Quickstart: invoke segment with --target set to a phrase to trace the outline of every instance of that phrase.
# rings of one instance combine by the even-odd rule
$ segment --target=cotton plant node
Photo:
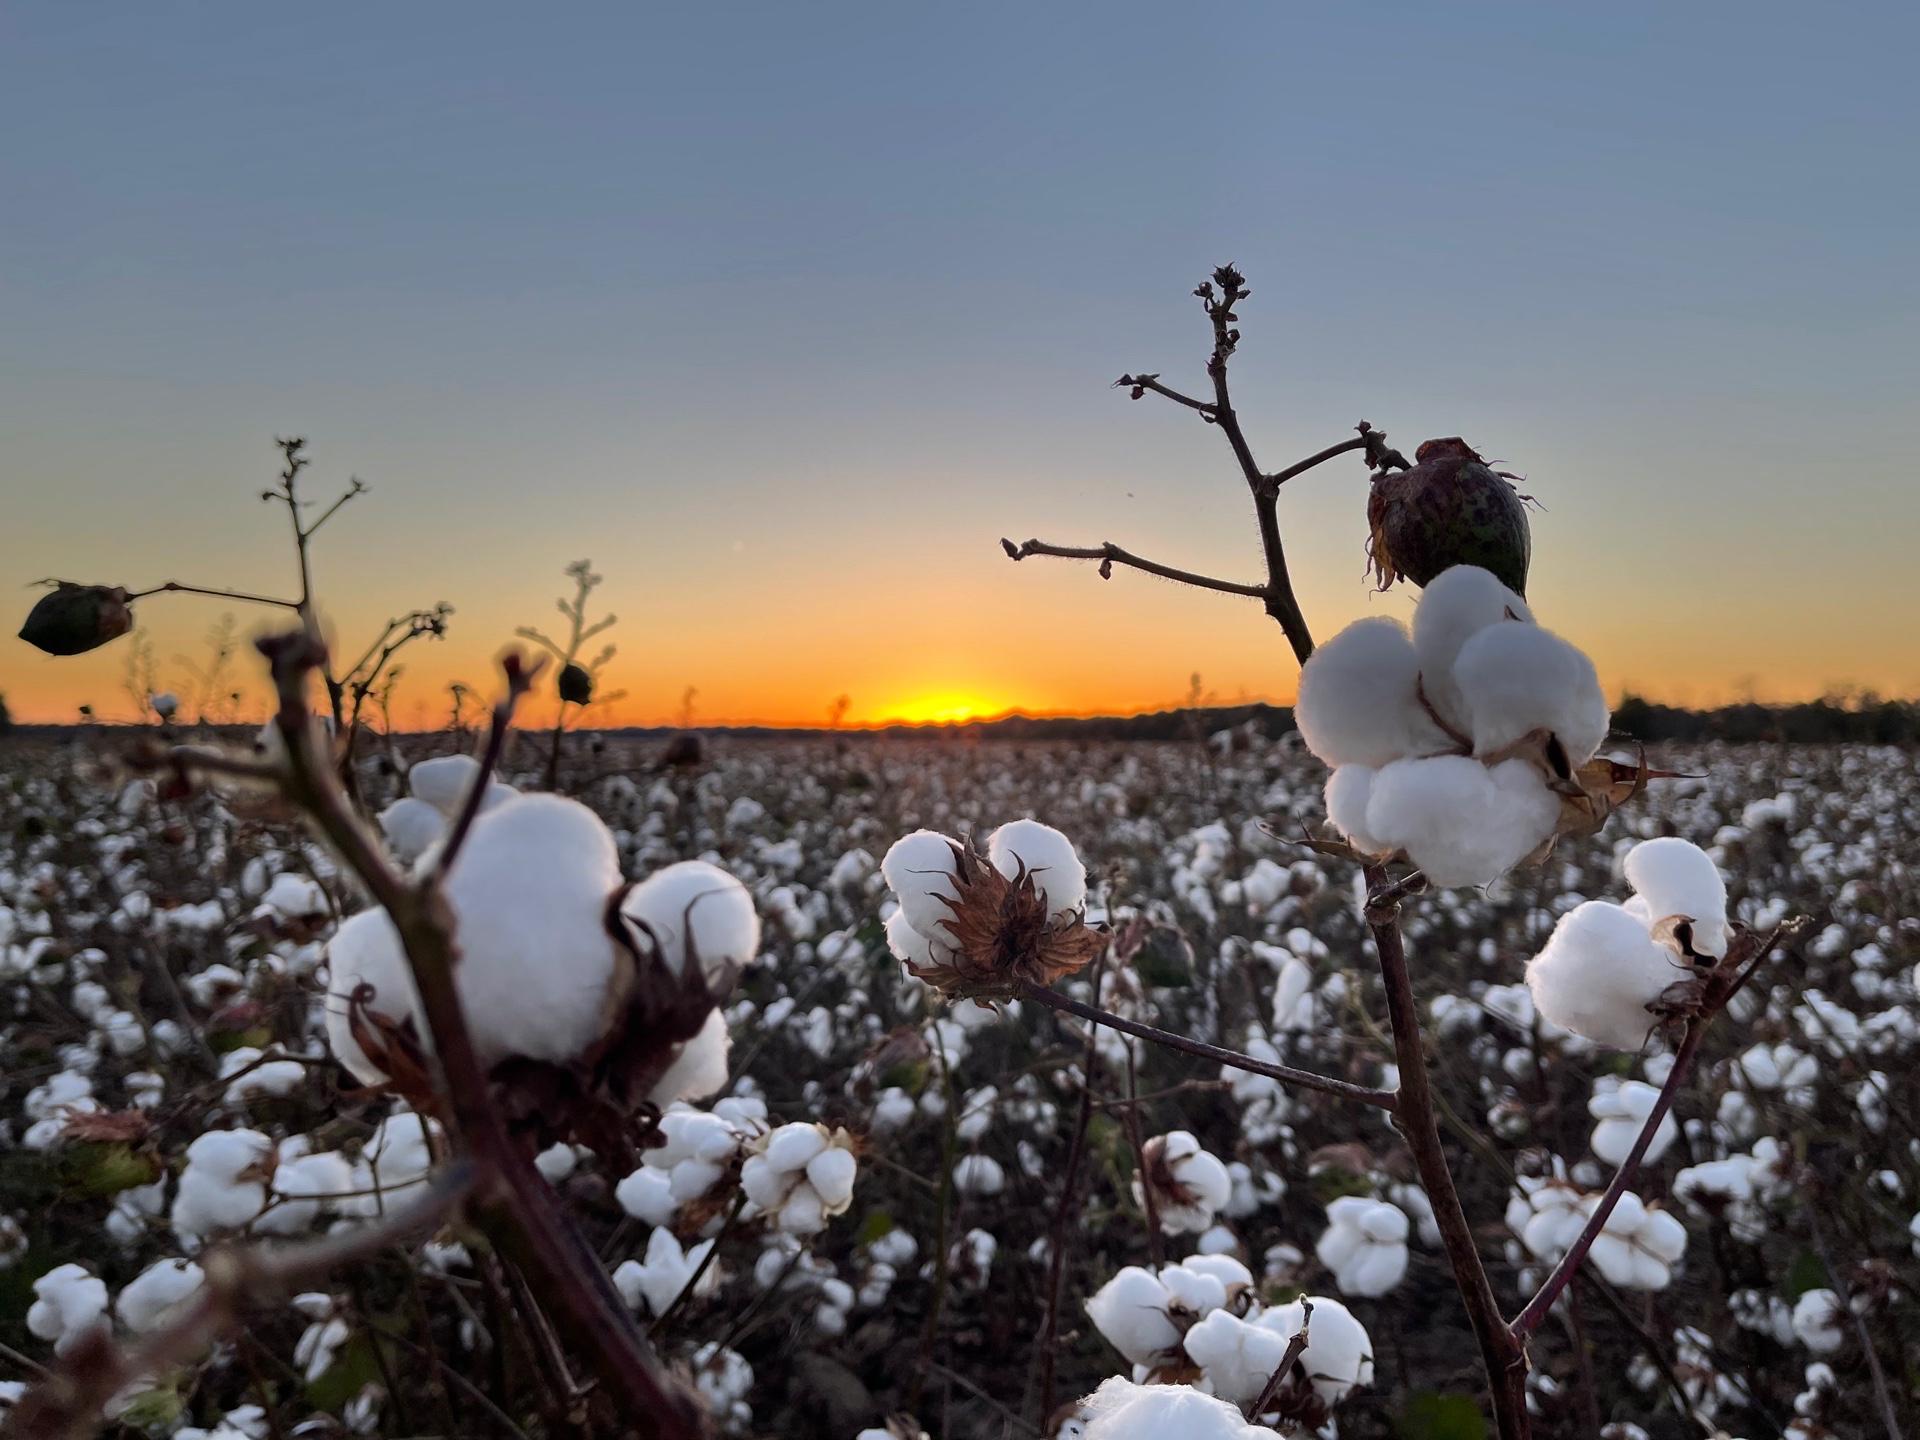
[[[1372,482],[1368,501],[1369,561],[1379,589],[1386,590],[1401,578],[1422,587],[1453,565],[1468,564],[1488,570],[1519,595],[1525,595],[1532,546],[1525,499],[1506,475],[1491,469],[1474,449],[1457,436],[1422,442],[1410,469],[1378,472]]]
[[[942,925],[948,939],[929,962],[902,961],[911,974],[949,997],[987,1001],[1011,998],[1021,981],[1045,987],[1086,967],[1107,943],[1107,927],[1087,924],[1081,910],[1059,918],[1051,912],[1036,873],[1021,863],[1010,878],[968,843],[951,842],[953,896],[934,896],[949,912]]]

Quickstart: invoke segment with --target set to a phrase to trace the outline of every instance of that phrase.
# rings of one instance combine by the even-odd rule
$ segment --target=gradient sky
[[[587,555],[606,576],[624,721],[660,721],[696,686],[698,718],[816,723],[843,691],[857,720],[1002,709],[1135,710],[1179,699],[1195,670],[1221,699],[1292,696],[1294,662],[1256,604],[1053,560],[1006,561],[997,538],[1111,539],[1171,564],[1257,580],[1248,498],[1219,436],[1180,409],[1108,390],[1130,368],[1197,389],[1208,340],[1190,288],[1223,259],[1251,276],[1235,395],[1264,466],[1273,470],[1372,421],[1402,446],[1456,432],[1525,475],[1539,501],[1531,598],[1544,621],[1588,647],[1608,684],[1687,702],[1804,696],[1842,683],[1920,693],[1917,253],[1920,13],[1909,5],[1223,5],[105,6],[9,2],[0,18],[0,591],[23,613],[37,577],[288,589],[284,519],[259,503],[277,432],[311,436],[316,494],[359,474],[373,486],[317,543],[319,585],[346,649],[394,611],[444,598],[458,607],[452,639],[412,653],[400,718],[422,715],[453,676],[479,683],[515,624],[548,622],[566,562]],[[1356,615],[1410,608],[1363,578],[1365,470],[1351,459],[1289,484],[1281,507],[1303,604],[1322,637]],[[0,684],[19,716],[65,719],[82,700],[122,714],[124,645],[58,662],[11,638],[0,639]],[[222,605],[156,596],[140,608],[168,682]]]

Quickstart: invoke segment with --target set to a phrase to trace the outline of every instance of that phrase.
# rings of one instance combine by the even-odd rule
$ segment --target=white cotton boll
[[[1328,780],[1324,794],[1325,804],[1329,820],[1356,849],[1371,855],[1388,855],[1397,847],[1380,842],[1367,828],[1367,812],[1378,771],[1374,767],[1357,764],[1345,764],[1334,770]]]
[[[50,1270],[34,1282],[33,1288],[36,1299],[27,1311],[26,1324],[29,1332],[38,1338],[53,1342],[55,1354],[63,1354],[99,1324],[107,1308],[108,1296],[105,1284],[78,1264],[67,1263]]]
[[[672,1192],[672,1180],[669,1172],[644,1164],[620,1181],[615,1190],[615,1198],[627,1214],[651,1226],[665,1226],[671,1219],[679,1203]]]
[[[258,1131],[241,1129],[205,1132],[188,1145],[185,1168],[180,1175],[170,1215],[172,1226],[183,1238],[194,1239],[247,1225],[263,1210],[268,1197],[263,1178],[273,1157],[274,1143]]]
[[[1589,1112],[1597,1122],[1590,1142],[1595,1155],[1610,1165],[1622,1164],[1642,1131],[1660,1093],[1657,1087],[1629,1079],[1612,1088],[1597,1091],[1589,1100]],[[1678,1127],[1669,1111],[1656,1129],[1643,1157],[1645,1163],[1656,1163],[1678,1136]]]
[[[973,1154],[962,1157],[955,1165],[952,1177],[956,1188],[963,1195],[992,1196],[1001,1193],[1005,1185],[1004,1168],[990,1156]]]
[[[828,1133],[820,1125],[804,1122],[793,1122],[781,1126],[771,1132],[763,1153],[768,1163],[778,1172],[801,1172],[816,1157],[827,1149],[829,1141]]]
[[[511,1055],[566,1064],[600,1037],[606,1027],[608,991],[616,969],[615,943],[603,924],[608,899],[621,882],[617,847],[607,827],[585,805],[556,795],[520,795],[477,817],[445,883],[461,954],[456,973],[473,1040],[483,1068]]]
[[[1223,1309],[1212,1311],[1189,1329],[1181,1342],[1189,1358],[1205,1372],[1204,1378],[1213,1395],[1243,1408],[1259,1395],[1287,1349],[1288,1339],[1264,1326],[1251,1324]]]
[[[1489,884],[1538,849],[1556,827],[1560,804],[1538,773],[1524,761],[1510,760],[1490,769],[1476,760],[1458,755],[1398,761],[1382,768],[1373,779],[1365,826],[1382,848],[1404,850],[1434,885],[1445,887]]]
[[[1312,1305],[1308,1344],[1300,1358],[1320,1399],[1329,1405],[1338,1404],[1353,1389],[1373,1383],[1374,1368],[1370,1338],[1364,1326],[1340,1300],[1316,1295],[1305,1297]],[[1300,1299],[1265,1311],[1257,1322],[1288,1339],[1299,1332],[1307,1317]]]
[[[1609,1281],[1624,1288],[1661,1291],[1671,1282],[1673,1267],[1684,1253],[1687,1236],[1683,1225],[1665,1210],[1650,1210],[1631,1192],[1622,1194],[1589,1252],[1591,1261]],[[1596,1211],[1603,1197],[1591,1194],[1581,1200],[1582,1223]]]
[[[1495,624],[1480,631],[1463,645],[1451,673],[1469,722],[1468,730],[1477,754],[1486,755],[1504,749],[1535,730],[1552,731],[1575,767],[1592,758],[1607,735],[1611,717],[1594,666],[1583,652],[1553,633],[1531,624]]]
[[[1447,751],[1454,744],[1429,716],[1419,699],[1419,665],[1411,639],[1399,622],[1384,616],[1356,621],[1313,652],[1301,672],[1293,717],[1309,750],[1330,767],[1360,764],[1376,768],[1405,757]]]
[[[1725,882],[1710,856],[1696,845],[1677,837],[1662,837],[1640,843],[1628,852],[1624,864],[1625,875],[1653,922],[1681,914],[1693,921],[1693,949],[1700,954],[1719,958],[1725,955],[1729,938]]]
[[[810,1184],[802,1183],[794,1187],[779,1210],[777,1221],[779,1228],[790,1234],[804,1236],[816,1234],[824,1230],[826,1221],[824,1200]]]
[[[851,1151],[837,1147],[823,1151],[807,1163],[806,1172],[808,1181],[828,1207],[844,1208],[851,1201],[857,1168],[856,1158]]]
[[[1811,1351],[1817,1354],[1829,1354],[1838,1350],[1845,1342],[1844,1311],[1838,1294],[1831,1289],[1820,1288],[1805,1291],[1795,1303],[1790,1317],[1793,1335]]]
[[[327,915],[329,907],[324,890],[312,879],[287,872],[277,874],[261,898],[261,903],[284,918],[294,920]]]
[[[1588,900],[1562,916],[1543,950],[1527,964],[1526,983],[1540,1014],[1556,1025],[1614,1049],[1639,1050],[1656,1021],[1648,1009],[1672,984],[1690,977],[1691,970],[1681,965],[1671,951],[1653,941],[1644,924],[1617,904]]]
[[[908,919],[904,907],[896,906],[889,915],[883,928],[888,948],[895,958],[914,968],[926,969],[944,961],[951,951],[914,928]]]
[[[156,1262],[125,1286],[115,1300],[114,1310],[121,1323],[134,1334],[144,1334],[158,1327],[184,1301],[200,1288],[204,1277],[200,1267],[186,1259],[172,1258]]]
[[[613,1282],[630,1308],[638,1309],[643,1300],[650,1313],[657,1317],[663,1315],[693,1279],[714,1244],[712,1239],[685,1250],[670,1230],[660,1227],[650,1234],[644,1262],[629,1260],[617,1268],[612,1277]],[[711,1293],[720,1277],[716,1268],[709,1266],[701,1276],[693,1294],[700,1296]]]
[[[365,1003],[367,1010],[398,1022],[413,1018],[415,1035],[425,1047],[428,1039],[418,1013],[417,993],[398,932],[385,910],[376,908],[355,913],[342,923],[327,947],[329,978],[324,1010],[329,1047],[336,1060],[363,1084],[377,1085],[389,1078],[361,1049],[351,1029],[352,1000],[362,986],[370,987],[372,993]]]
[[[1021,819],[999,826],[988,839],[987,858],[1003,876],[1013,880],[1024,869],[1055,920],[1083,908],[1086,898],[1086,869],[1072,844],[1062,832],[1032,819]]]
[[[408,796],[397,800],[379,813],[378,822],[390,848],[398,859],[410,864],[442,839],[447,832],[449,821],[437,808],[417,797]]]
[[[751,1203],[765,1211],[776,1211],[783,1202],[792,1183],[792,1175],[773,1166],[764,1155],[752,1155],[744,1161],[740,1179],[741,1187]]]
[[[1187,1385],[1137,1384],[1122,1377],[1113,1377],[1082,1403],[1089,1420],[1082,1440],[1224,1440],[1279,1440],[1278,1432],[1267,1427],[1250,1424],[1233,1404]]]
[[[1085,1309],[1096,1328],[1131,1364],[1147,1364],[1177,1346],[1182,1335],[1167,1314],[1168,1296],[1164,1286],[1151,1272],[1139,1266],[1127,1266],[1115,1274],[1086,1303]]]
[[[1327,1208],[1329,1227],[1316,1246],[1317,1259],[1330,1270],[1343,1293],[1373,1298],[1386,1294],[1400,1283],[1406,1272],[1409,1258],[1407,1239],[1411,1228],[1405,1213],[1389,1203],[1358,1196],[1337,1197]]]
[[[419,761],[408,770],[408,787],[414,796],[434,807],[447,821],[456,818],[462,809],[467,794],[480,772],[479,762],[471,756],[455,755]],[[492,779],[482,805],[484,812],[517,795],[513,787]]]
[[[676,1101],[703,1099],[724,1087],[729,1077],[730,1035],[723,1013],[716,1008],[709,1012],[700,1030],[682,1045],[648,1096],[652,1103],[663,1108]]]
[[[1456,565],[1438,575],[1423,590],[1412,622],[1412,637],[1427,699],[1450,727],[1467,734],[1471,722],[1452,672],[1457,657],[1468,640],[1492,624],[1517,621],[1531,623],[1534,618],[1526,602],[1487,571],[1477,566]]]
[[[320,1152],[286,1158],[276,1166],[270,1187],[275,1201],[253,1224],[256,1231],[278,1234],[293,1234],[309,1228],[332,1198],[355,1190],[353,1166],[338,1152]]]
[[[733,874],[707,862],[695,860],[668,865],[633,888],[621,905],[622,914],[643,924],[658,945],[663,959],[675,975],[679,974],[690,944],[710,982],[717,981],[727,970],[742,971],[754,962],[760,941],[760,924],[751,895]]]
[[[953,912],[943,900],[959,898],[953,879],[956,863],[955,842],[945,835],[923,828],[901,838],[891,846],[881,861],[882,875],[898,899],[909,926],[934,941],[949,939],[952,933],[946,926]]]

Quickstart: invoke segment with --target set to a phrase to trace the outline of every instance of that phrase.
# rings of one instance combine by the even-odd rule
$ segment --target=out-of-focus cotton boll
[[[675,974],[679,974],[690,943],[710,981],[729,968],[741,971],[753,963],[760,943],[760,925],[751,895],[734,875],[710,863],[694,860],[668,865],[634,887],[621,906],[622,914],[644,924],[660,948],[661,955]]]
[[[956,862],[954,842],[942,833],[921,829],[900,838],[889,848],[881,863],[883,877],[896,896],[908,924],[921,935],[939,941],[952,934],[946,926],[954,911],[944,901],[959,899],[953,879]]]
[[[1316,1394],[1330,1406],[1338,1403],[1355,1388],[1372,1384],[1374,1372],[1371,1340],[1364,1326],[1340,1300],[1315,1294],[1304,1298],[1312,1305],[1308,1344],[1299,1361],[1312,1378]],[[1267,1310],[1257,1322],[1290,1339],[1306,1324],[1306,1313],[1301,1299]]]
[[[1677,837],[1662,837],[1641,842],[1628,852],[1624,864],[1626,878],[1644,902],[1649,919],[1656,921],[1678,915],[1692,920],[1692,948],[1699,954],[1719,958],[1725,955],[1729,938],[1725,882],[1710,856],[1698,846]]]
[[[1174,1131],[1148,1140],[1144,1147],[1146,1181],[1153,1186],[1153,1204],[1161,1230],[1170,1233],[1201,1233],[1212,1224],[1214,1213],[1225,1207],[1232,1195],[1232,1180],[1224,1164],[1200,1147],[1198,1140],[1188,1131]],[[1140,1175],[1133,1182],[1136,1201],[1145,1209],[1146,1197]]]
[[[107,1291],[103,1282],[78,1264],[68,1263],[56,1267],[37,1279],[32,1286],[36,1299],[27,1311],[26,1324],[29,1332],[38,1338],[53,1342],[55,1354],[63,1354],[100,1324],[108,1303]]]
[[[1373,780],[1366,815],[1366,830],[1381,847],[1404,851],[1435,885],[1445,887],[1489,884],[1538,849],[1557,825],[1561,805],[1538,772],[1524,760],[1509,760],[1491,768],[1465,756],[1438,756],[1398,761],[1381,769]]]
[[[185,1168],[179,1178],[169,1219],[182,1239],[193,1240],[247,1225],[261,1212],[267,1201],[266,1179],[274,1151],[273,1142],[265,1135],[250,1129],[207,1131],[187,1147]]]
[[[1407,1242],[1410,1226],[1406,1213],[1389,1203],[1360,1196],[1342,1196],[1330,1202],[1327,1211],[1329,1226],[1316,1245],[1316,1256],[1333,1274],[1342,1293],[1376,1298],[1395,1288],[1406,1274],[1409,1258]]]
[[[685,1249],[671,1231],[663,1226],[655,1229],[649,1238],[644,1262],[629,1259],[617,1268],[611,1278],[629,1308],[638,1309],[643,1302],[654,1317],[663,1316],[700,1270],[715,1242],[711,1239]],[[721,1277],[717,1267],[706,1266],[694,1291],[695,1296],[711,1294]]]
[[[1648,1009],[1672,984],[1691,977],[1691,970],[1681,965],[1672,951],[1653,941],[1645,924],[1623,908],[1605,901],[1586,901],[1562,916],[1543,950],[1528,963],[1525,979],[1539,1013],[1553,1023],[1605,1046],[1626,1050],[1639,1050],[1656,1021]]]
[[[462,958],[456,972],[475,1047],[485,1068],[510,1055],[562,1063],[579,1056],[605,1030],[608,991],[617,957],[603,920],[608,898],[621,882],[617,850],[608,828],[586,806],[559,796],[535,794],[516,797],[478,816],[445,882]]]
[[[1029,818],[1000,825],[989,838],[987,850],[988,860],[1004,876],[1014,880],[1024,868],[1052,916],[1056,919],[1081,909],[1086,901],[1086,869],[1072,844],[1062,832]]]
[[[1380,842],[1367,828],[1367,812],[1378,771],[1370,766],[1348,763],[1334,770],[1328,780],[1324,797],[1329,820],[1357,850],[1374,855],[1388,854],[1397,847]]]
[[[1144,1267],[1128,1266],[1115,1273],[1086,1303],[1086,1312],[1099,1332],[1132,1364],[1148,1364],[1178,1345],[1182,1334],[1168,1315],[1170,1297],[1158,1278]]]
[[[446,816],[428,802],[413,796],[401,797],[379,813],[378,822],[391,850],[404,863],[414,862],[445,835],[449,823]]]
[[[1313,652],[1301,672],[1293,717],[1310,751],[1331,767],[1360,764],[1377,768],[1406,757],[1447,751],[1454,744],[1430,717],[1419,699],[1420,671],[1412,640],[1397,621],[1382,616],[1356,621]]]
[[[1525,601],[1487,571],[1477,566],[1455,565],[1438,576],[1423,590],[1412,624],[1413,643],[1427,699],[1447,724],[1464,734],[1470,730],[1471,720],[1453,674],[1454,664],[1466,642],[1492,624],[1517,621],[1531,623],[1534,618]]]
[[[975,1154],[962,1157],[955,1165],[953,1175],[954,1187],[962,1194],[986,1197],[998,1194],[1004,1189],[1005,1182],[1004,1171],[997,1161],[986,1155]]]
[[[1249,1423],[1235,1405],[1187,1385],[1137,1384],[1123,1377],[1112,1377],[1082,1403],[1088,1418],[1083,1440],[1208,1440],[1280,1440],[1277,1431]]]
[[[1592,660],[1570,643],[1536,625],[1510,623],[1487,626],[1464,644],[1454,665],[1452,677],[1468,719],[1468,731],[1478,755],[1498,752],[1538,729],[1553,732],[1575,766],[1592,758],[1605,738],[1611,718]]]
[[[424,760],[413,765],[408,772],[408,786],[414,796],[435,808],[445,818],[451,820],[459,814],[469,791],[480,773],[480,763],[471,756],[455,755]],[[488,790],[482,802],[483,813],[514,797],[518,792],[501,781],[490,779]]]
[[[663,1108],[676,1101],[703,1099],[722,1089],[729,1077],[730,1036],[723,1012],[716,1008],[708,1013],[700,1031],[685,1043],[648,1095],[652,1103]]]
[[[1648,1209],[1633,1192],[1622,1194],[1589,1252],[1589,1259],[1611,1283],[1628,1289],[1664,1290],[1672,1279],[1672,1269],[1685,1252],[1687,1236],[1684,1226],[1670,1212]],[[1590,1217],[1604,1197],[1590,1194],[1580,1204],[1585,1217]]]
[[[1796,1301],[1791,1316],[1791,1325],[1794,1336],[1811,1351],[1817,1354],[1830,1354],[1841,1348],[1845,1341],[1844,1309],[1837,1293],[1833,1289],[1819,1288],[1806,1291]]]
[[[369,1011],[399,1021],[413,1018],[415,1034],[423,1047],[430,1047],[430,1037],[418,1014],[418,997],[397,929],[384,909],[375,908],[359,912],[344,920],[327,946],[329,980],[324,1006],[329,1047],[336,1060],[365,1085],[378,1085],[389,1077],[365,1054],[354,1035],[352,1021],[355,997],[364,985],[370,992],[364,1003]]]
[[[200,1288],[204,1277],[200,1267],[189,1260],[171,1257],[152,1264],[124,1287],[116,1298],[114,1308],[118,1319],[134,1334],[144,1334],[158,1327],[179,1305]]]
[[[1658,1088],[1640,1081],[1627,1080],[1611,1088],[1597,1090],[1589,1102],[1589,1113],[1597,1122],[1590,1142],[1594,1154],[1607,1163],[1616,1166],[1622,1164],[1642,1131],[1659,1097]],[[1669,1112],[1656,1129],[1643,1156],[1644,1163],[1656,1163],[1678,1136],[1678,1126]]]

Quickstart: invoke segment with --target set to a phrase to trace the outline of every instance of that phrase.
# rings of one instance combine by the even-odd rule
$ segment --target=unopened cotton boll
[[[677,976],[691,947],[709,981],[716,980],[728,970],[745,970],[756,957],[760,939],[760,924],[751,895],[734,875],[708,862],[695,860],[668,865],[634,887],[620,906],[622,915],[642,924],[658,946],[663,960]]]
[[[1382,616],[1356,621],[1313,652],[1301,672],[1293,717],[1310,752],[1333,768],[1353,764],[1379,767],[1406,757],[1446,751],[1454,744],[1434,722],[1419,699],[1420,669],[1412,641],[1399,622]]]
[[[953,880],[956,862],[955,842],[939,832],[921,829],[900,838],[889,848],[880,865],[883,877],[899,901],[909,926],[931,940],[946,940],[952,935],[946,924],[954,913],[945,900],[957,900],[958,892]]]
[[[1476,754],[1487,755],[1503,750],[1536,730],[1551,731],[1576,767],[1591,759],[1606,737],[1611,717],[1592,661],[1576,647],[1551,632],[1530,624],[1496,624],[1483,629],[1462,646],[1452,672]]]
[[[1484,568],[1458,564],[1438,575],[1423,591],[1412,622],[1412,637],[1426,698],[1447,724],[1465,734],[1472,723],[1452,671],[1465,642],[1491,625],[1516,621],[1531,623],[1534,616],[1524,600]]]
[[[1083,908],[1086,898],[1086,869],[1072,844],[1062,832],[1032,819],[1021,819],[999,826],[988,839],[987,860],[1007,879],[1013,880],[1025,870],[1054,920]]]
[[[1462,755],[1400,760],[1383,768],[1374,776],[1366,813],[1366,830],[1385,849],[1402,850],[1433,884],[1444,887],[1490,884],[1532,853],[1554,832],[1561,806],[1539,773],[1524,760],[1509,760],[1490,768]]]
[[[1625,876],[1642,900],[1651,921],[1682,915],[1692,922],[1692,947],[1698,954],[1719,958],[1725,955],[1729,938],[1725,882],[1711,857],[1699,847],[1679,837],[1662,837],[1642,842],[1629,851],[1624,862]]]
[[[1645,924],[1620,906],[1604,901],[1586,901],[1561,918],[1543,950],[1527,964],[1526,983],[1540,1014],[1551,1022],[1595,1042],[1618,1049],[1639,1050],[1656,1021],[1648,1009],[1672,985],[1691,976],[1691,970],[1681,965],[1671,950],[1653,941]]]

